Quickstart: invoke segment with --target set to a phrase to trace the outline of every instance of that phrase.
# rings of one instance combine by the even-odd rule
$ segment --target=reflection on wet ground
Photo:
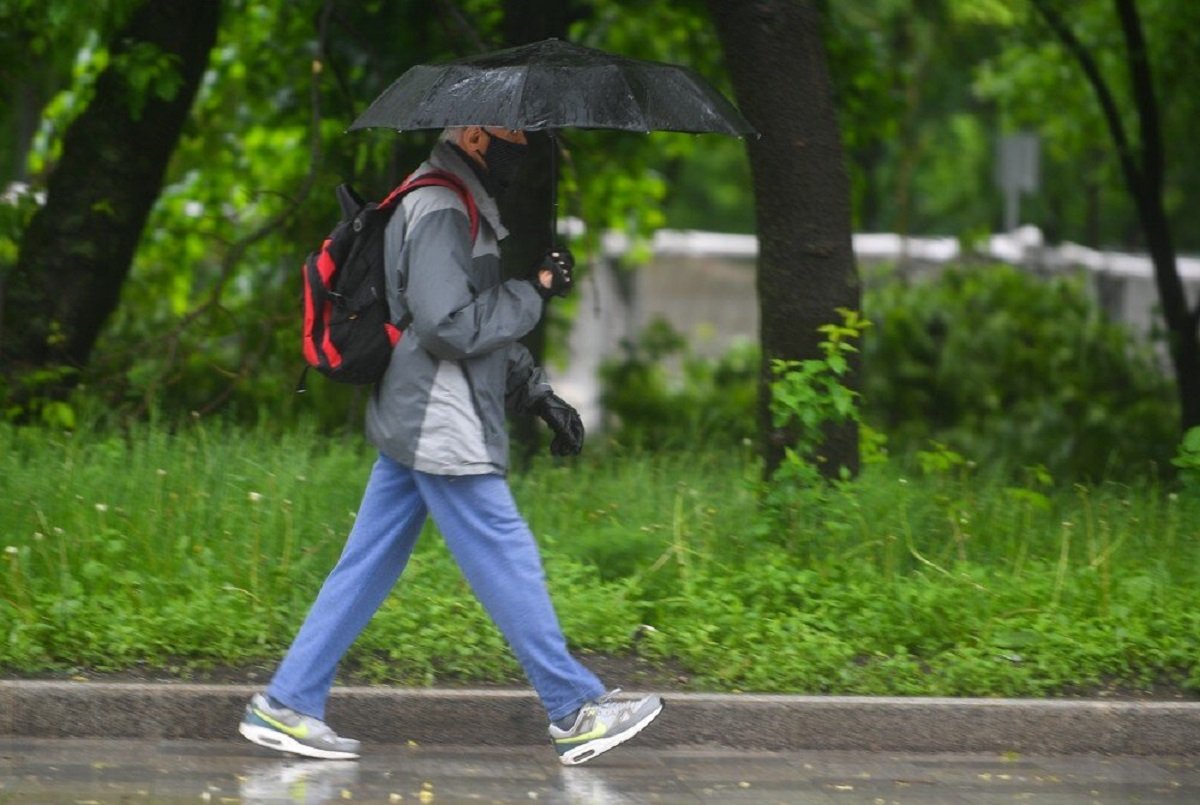
[[[1200,803],[1200,758],[1055,757],[837,752],[741,752],[717,749],[656,750],[650,745],[629,745],[582,767],[561,768],[549,747],[490,748],[397,746],[373,746],[360,761],[311,761],[273,754],[245,743],[123,740],[51,740],[0,738],[0,803],[258,803],[340,803],[344,802],[417,803],[719,803],[1012,803]]]

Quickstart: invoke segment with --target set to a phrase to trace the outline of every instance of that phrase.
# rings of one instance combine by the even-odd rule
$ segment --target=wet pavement
[[[560,767],[549,747],[483,748],[373,745],[360,761],[311,761],[281,756],[243,742],[0,738],[0,803],[266,803],[458,803],[622,803],[933,803],[1185,803],[1200,803],[1200,757],[1029,756],[986,754],[923,754],[832,751],[743,752],[726,749],[657,749],[651,744],[630,744],[581,767]]]

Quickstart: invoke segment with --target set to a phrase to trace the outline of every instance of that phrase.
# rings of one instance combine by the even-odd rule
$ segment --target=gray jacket
[[[467,209],[454,189],[432,186],[410,192],[390,221],[384,238],[390,309],[395,323],[411,314],[411,322],[393,352],[388,369],[368,404],[365,430],[370,441],[384,454],[407,467],[437,475],[465,475],[506,472],[508,462],[507,409],[521,414],[552,390],[525,347],[516,341],[535,327],[543,312],[543,300],[528,280],[501,281],[499,241],[507,235],[495,202],[460,155],[446,143],[439,143],[417,174],[435,168],[455,174],[466,183],[478,208],[480,224],[472,250]]]

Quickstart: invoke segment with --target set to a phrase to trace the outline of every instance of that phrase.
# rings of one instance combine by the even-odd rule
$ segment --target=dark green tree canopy
[[[646,4],[629,0],[471,0],[335,2],[331,0],[227,0],[200,78],[186,69],[200,59],[173,52],[171,44],[134,43],[121,33],[136,16],[182,9],[171,2],[10,0],[0,6],[0,170],[5,190],[0,219],[0,347],[21,360],[48,361],[63,369],[17,379],[5,360],[5,398],[71,377],[102,388],[117,410],[228,410],[240,416],[291,403],[277,393],[296,366],[295,270],[338,213],[329,189],[347,179],[369,195],[383,195],[428,151],[430,134],[344,133],[345,127],[389,81],[415,62],[442,60],[549,34],[639,57],[686,63],[734,97],[736,81],[708,4],[693,0]],[[1110,131],[1115,116],[1133,152],[1141,154],[1148,137],[1162,142],[1159,157],[1139,160],[1146,175],[1159,172],[1160,221],[1171,236],[1169,252],[1200,250],[1200,231],[1189,223],[1200,216],[1200,152],[1188,147],[1200,99],[1187,82],[1199,70],[1200,4],[1146,0],[1136,5],[1144,59],[1130,61],[1124,1],[1094,0],[1068,4],[1023,0],[870,0],[858,3],[818,3],[818,37],[825,49],[850,185],[848,211],[855,230],[958,235],[968,244],[1000,226],[1001,197],[992,180],[995,141],[1001,133],[1030,128],[1043,146],[1043,186],[1021,209],[1054,240],[1150,251],[1143,213],[1135,202]],[[639,237],[662,225],[750,232],[763,224],[756,214],[754,161],[738,141],[664,134],[641,137],[599,132],[567,132],[561,197],[564,214],[580,215],[594,232],[615,226]],[[108,179],[92,183],[68,176],[78,141],[68,135],[110,83],[105,75],[123,77],[121,108],[130,121],[196,92],[144,218],[114,251],[126,265],[92,288],[48,281],[18,264],[18,246],[35,255],[72,216],[34,213],[64,202],[51,187],[88,187],[93,196],[71,193],[77,214],[99,222],[123,213]],[[1038,8],[1057,13],[1085,48],[1110,91],[1116,115],[1105,112],[1077,59]],[[1139,109],[1135,64],[1143,64],[1157,97],[1157,124],[1148,129]],[[306,404],[334,412],[348,407],[340,389]],[[54,290],[59,314],[27,301]],[[533,205],[509,214],[532,222],[545,213]],[[763,14],[795,14],[792,3],[762,6]],[[510,253],[511,272],[529,255]],[[190,14],[218,3],[188,3]]]

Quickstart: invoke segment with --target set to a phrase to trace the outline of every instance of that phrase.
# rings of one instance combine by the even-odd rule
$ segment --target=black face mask
[[[484,155],[484,160],[487,165],[489,179],[498,194],[503,194],[512,185],[528,150],[528,145],[511,142],[489,134],[490,142],[488,149]]]

